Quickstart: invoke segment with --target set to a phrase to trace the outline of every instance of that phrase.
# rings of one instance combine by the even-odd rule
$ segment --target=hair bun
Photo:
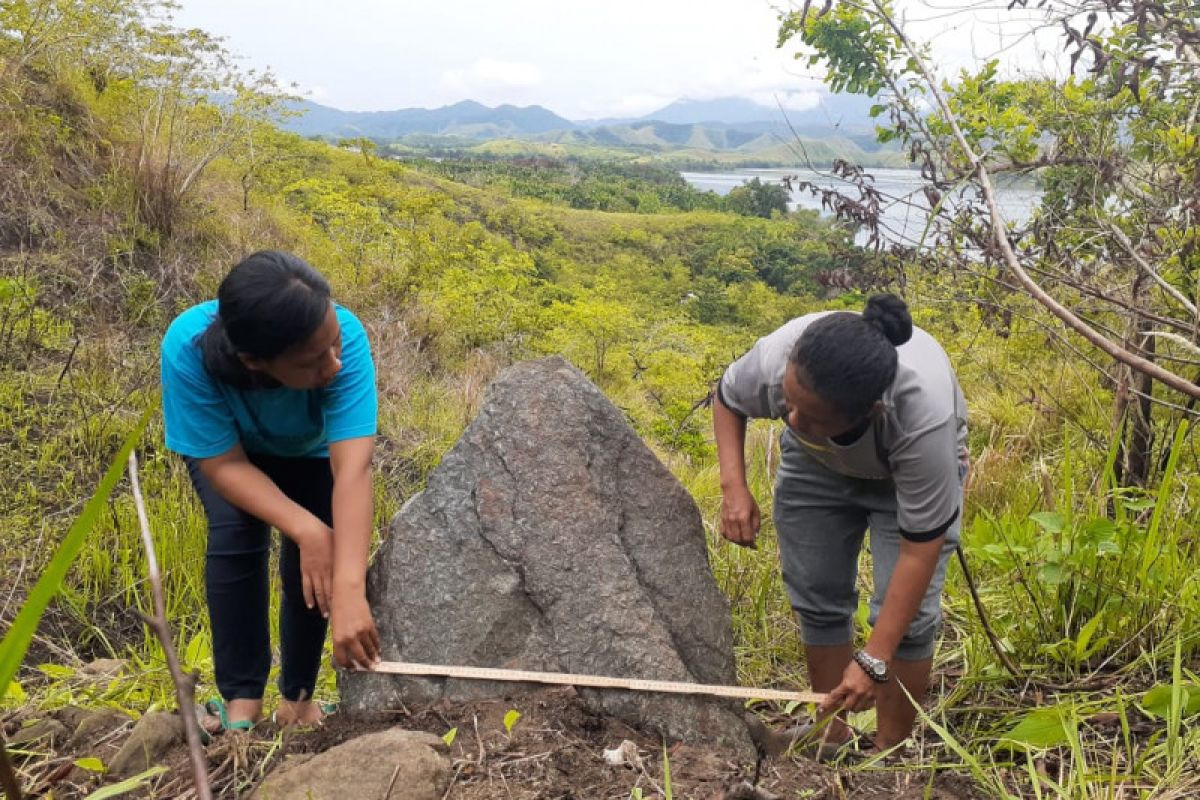
[[[906,304],[901,298],[890,294],[877,294],[869,298],[862,314],[862,320],[872,327],[878,330],[895,346],[899,346],[911,339],[913,323]]]

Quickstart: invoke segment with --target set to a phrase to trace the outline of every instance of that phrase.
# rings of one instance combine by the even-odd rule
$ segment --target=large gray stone
[[[691,497],[639,438],[621,414],[583,374],[559,357],[518,364],[502,373],[489,388],[480,413],[430,477],[426,490],[409,501],[396,517],[368,573],[368,594],[389,660],[556,671],[728,685],[735,680],[730,610],[711,575],[702,520]],[[584,690],[592,707],[675,739],[704,740],[732,747],[744,758],[755,752],[738,709],[731,702],[688,696]],[[466,700],[514,693],[515,685],[349,673],[338,676],[344,709],[375,711],[406,701]]]
[[[361,736],[314,756],[306,756],[294,762],[290,760],[271,773],[251,796],[251,800],[342,800],[350,798],[401,800],[441,800],[449,783],[451,764],[445,753],[449,750],[439,736],[394,728],[383,732]]]

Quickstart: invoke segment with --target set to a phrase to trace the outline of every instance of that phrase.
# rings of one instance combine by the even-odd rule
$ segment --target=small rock
[[[642,769],[642,762],[636,744],[629,740],[623,740],[617,748],[603,750],[603,757],[607,764],[616,766],[627,765],[635,769]]]
[[[68,731],[64,725],[55,719],[44,719],[21,728],[8,739],[8,747],[13,748],[52,748],[67,739]]]
[[[119,659],[97,659],[85,665],[78,670],[78,675],[94,678],[99,678],[110,679],[119,675],[125,670],[126,664],[125,660]]]
[[[90,710],[79,706],[64,706],[51,712],[54,717],[66,727],[68,731],[74,731],[82,720],[90,714]]]
[[[90,746],[98,740],[132,722],[129,716],[115,709],[107,708],[89,710],[78,720],[68,746],[74,749]]]
[[[743,780],[728,788],[719,796],[718,800],[782,800],[780,796]]]
[[[135,726],[129,737],[109,765],[109,775],[118,778],[128,777],[143,771],[157,764],[170,748],[184,739],[184,728],[182,719],[176,714],[161,712],[153,712],[142,717]]]
[[[251,800],[287,800],[291,798],[310,800],[342,800],[346,798],[388,798],[392,800],[441,800],[449,783],[451,766],[447,747],[439,736],[394,728],[389,730],[359,737],[298,763],[289,761],[274,771],[251,796]]]

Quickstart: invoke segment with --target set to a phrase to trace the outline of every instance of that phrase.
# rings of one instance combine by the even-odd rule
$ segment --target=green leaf
[[[671,771],[669,756],[665,741],[663,744],[663,788],[665,800],[673,800],[673,793]]]
[[[88,796],[88,800],[104,800],[126,794],[141,788],[151,779],[169,770],[165,766],[155,766],[124,781],[100,789]]]
[[[74,765],[89,772],[96,773],[104,773],[107,769],[103,762],[98,758],[92,757],[86,757],[74,760]]]
[[[6,704],[10,702],[17,704],[23,704],[27,699],[27,695],[20,683],[14,680],[5,688],[3,698]]]
[[[203,630],[196,633],[189,641],[185,649],[184,656],[184,665],[189,670],[195,670],[208,659],[211,649],[205,632]]]
[[[1065,526],[1065,521],[1061,514],[1054,512],[1040,512],[1030,515],[1030,519],[1048,532],[1053,533],[1061,533]]]
[[[1055,586],[1063,583],[1066,577],[1066,573],[1061,564],[1054,562],[1049,562],[1041,567],[1039,574],[1040,580],[1044,583]]]
[[[39,664],[37,669],[49,677],[59,679],[66,679],[75,676],[75,670],[66,666],[50,663]]]
[[[506,732],[511,733],[514,726],[521,717],[522,716],[520,712],[514,709],[509,709],[504,716],[503,722]]]
[[[1067,743],[1072,739],[1076,726],[1074,720],[1068,720],[1065,711],[1058,707],[1048,707],[1032,711],[1019,721],[1017,725],[1000,737],[1002,746],[1010,749],[1047,748],[1059,746]]]
[[[447,746],[452,745],[456,738],[458,731],[458,727],[453,727],[445,733],[442,737],[443,740]]]
[[[1107,637],[1100,637],[1093,646],[1089,646],[1103,618],[1103,613],[1098,613],[1081,628],[1079,633],[1075,640],[1074,647],[1076,661],[1082,661],[1088,657],[1107,642]]]
[[[1168,683],[1155,686],[1144,695],[1141,704],[1146,711],[1160,718],[1165,719],[1170,715],[1173,691],[1173,685]],[[1182,691],[1183,718],[1200,714],[1200,685],[1194,684],[1183,684]]]
[[[156,408],[152,407],[146,410],[110,464],[99,485],[79,516],[74,522],[45,570],[33,588],[0,644],[0,691],[6,690],[20,666],[46,607],[58,592],[60,587],[96,520],[103,513],[108,498],[123,474],[129,456],[142,434]]]

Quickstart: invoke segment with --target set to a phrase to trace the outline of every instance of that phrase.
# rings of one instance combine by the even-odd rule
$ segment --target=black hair
[[[853,421],[865,416],[895,379],[898,359],[896,348],[911,339],[913,324],[905,302],[895,295],[878,294],[869,298],[862,313],[838,312],[829,314],[809,324],[793,348],[788,360],[798,371],[797,376],[805,386]]]
[[[235,266],[222,281],[218,290],[218,312],[199,340],[205,368],[214,379],[241,389],[254,386],[254,375],[244,365],[239,354],[265,359],[274,358],[293,346],[301,344],[314,334],[327,317],[331,293],[329,284],[319,272],[301,258],[281,251],[259,251],[248,256]]]

